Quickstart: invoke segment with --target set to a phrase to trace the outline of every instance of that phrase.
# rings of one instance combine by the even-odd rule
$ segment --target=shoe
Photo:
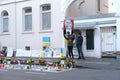
[[[81,60],[85,60],[85,58],[80,58]]]
[[[82,57],[83,60],[86,60],[84,59],[86,58]]]
[[[77,58],[80,59],[82,58]]]

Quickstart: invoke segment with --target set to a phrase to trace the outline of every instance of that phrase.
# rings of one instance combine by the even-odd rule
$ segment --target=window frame
[[[23,20],[24,18],[23,23],[24,23],[23,26],[24,26],[23,29],[24,32],[31,32],[33,30],[33,26],[32,15],[32,8],[30,7],[26,7],[28,8],[23,8],[23,13],[24,11],[23,16],[24,17]],[[27,16],[31,16],[31,24],[30,28],[32,29],[27,29],[26,24],[26,19],[25,21],[26,17]],[[27,9],[31,9],[31,12],[26,12],[26,10],[29,10]],[[30,22],[29,20],[28,22]]]
[[[7,11],[3,11],[2,15],[2,21],[1,19],[2,23],[2,30],[1,28],[2,31],[0,32],[4,33],[8,33],[9,31],[9,16],[8,12]],[[3,23],[4,20],[3,19],[7,19],[7,28],[6,26],[7,30],[5,32],[4,30],[4,21]],[[7,15],[4,14],[6,14],[7,12]]]
[[[51,30],[51,11],[51,5],[49,4],[43,4],[45,5],[41,5],[40,10],[41,8],[41,19],[40,17],[41,23],[40,21],[41,25],[41,28],[40,29],[44,31]],[[45,28],[44,29],[43,22],[43,14],[45,14],[46,13],[50,13],[49,15],[50,15],[49,17],[50,19],[49,23],[46,24],[49,25],[50,24],[49,28],[48,26]],[[46,6],[49,6],[50,8],[46,10],[42,10],[44,9],[42,8]],[[48,19],[48,18],[47,17],[47,19]]]

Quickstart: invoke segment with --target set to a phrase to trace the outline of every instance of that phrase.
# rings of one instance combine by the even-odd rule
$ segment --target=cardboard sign
[[[73,48],[73,52],[74,58],[78,58],[78,52],[77,48]]]
[[[31,57],[40,57],[40,54],[42,58],[43,56],[43,54],[38,50],[31,50]]]
[[[24,53],[24,50],[22,49],[17,49],[16,53],[16,57],[23,57]]]
[[[13,48],[8,48],[7,51],[7,57],[12,57],[13,55]]]

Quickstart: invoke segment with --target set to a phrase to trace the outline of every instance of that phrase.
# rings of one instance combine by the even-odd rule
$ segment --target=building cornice
[[[30,0],[9,0],[11,1],[7,0],[3,0],[5,1],[0,0],[0,6],[5,5],[17,3],[29,1],[32,1]]]
[[[65,19],[68,19],[81,20],[91,19],[95,19],[108,18],[115,17],[116,15],[116,13],[109,13],[105,14],[101,14],[93,15],[83,16],[71,17]]]

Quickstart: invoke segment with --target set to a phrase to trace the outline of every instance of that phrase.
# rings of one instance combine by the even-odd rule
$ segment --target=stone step
[[[116,60],[117,56],[118,55],[112,54],[104,54],[103,53],[102,58],[115,58]]]

